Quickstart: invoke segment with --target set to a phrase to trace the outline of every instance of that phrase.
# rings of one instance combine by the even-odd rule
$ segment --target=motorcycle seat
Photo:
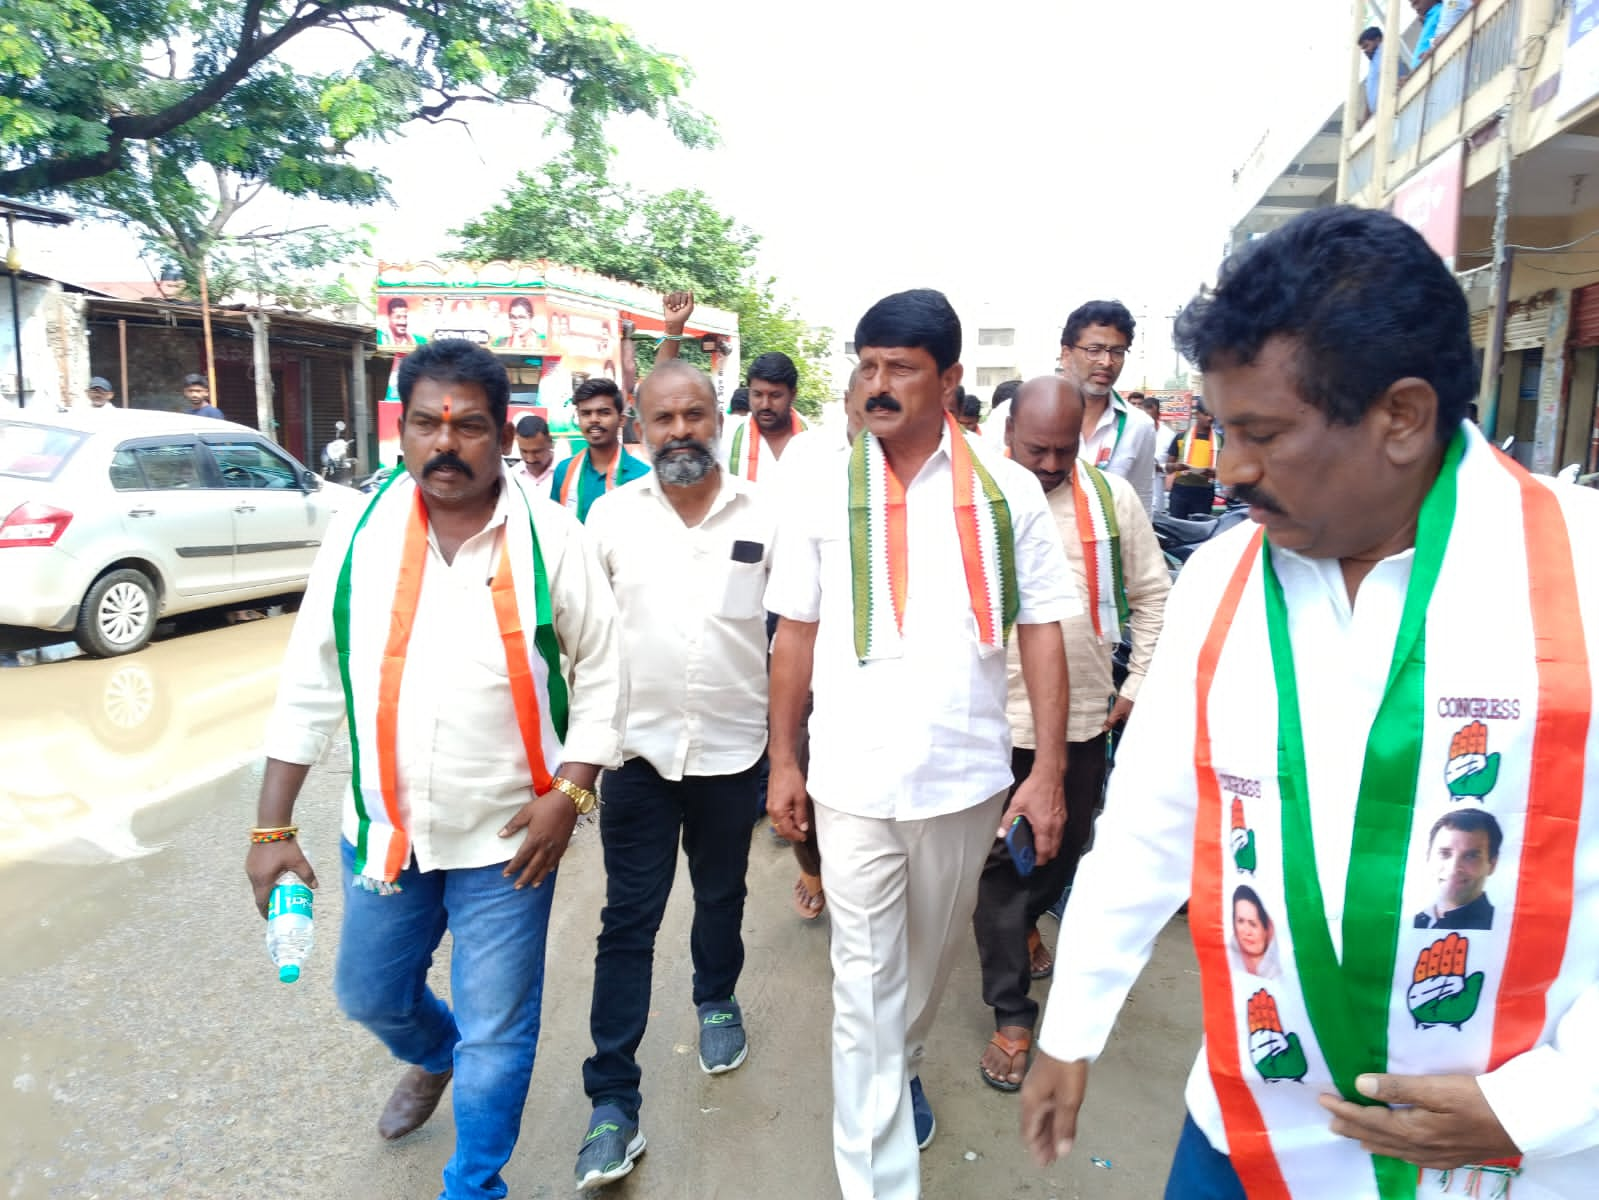
[[[1157,514],[1154,523],[1157,533],[1161,533],[1181,544],[1197,543],[1208,539],[1216,530],[1218,519],[1213,517],[1205,517],[1193,519],[1178,518],[1165,514]]]

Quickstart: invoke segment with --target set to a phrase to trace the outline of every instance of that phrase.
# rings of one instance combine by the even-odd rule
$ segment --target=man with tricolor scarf
[[[1059,854],[1023,877],[1002,838],[995,840],[984,866],[973,920],[985,1004],[993,1010],[995,1031],[978,1065],[982,1080],[999,1091],[1015,1092],[1021,1086],[1040,1006],[1029,994],[1032,981],[1050,976],[1054,961],[1036,926],[1070,888],[1102,803],[1108,764],[1107,740],[1131,712],[1160,633],[1171,578],[1151,524],[1132,485],[1085,462],[1079,451],[1085,401],[1075,380],[1050,375],[1027,382],[1015,395],[1003,424],[1007,453],[1040,480],[1084,610],[1061,624],[1071,684],[1065,777],[1066,822]],[[1013,643],[1007,660],[1013,774],[1025,779],[1036,756],[1037,743],[1021,660]],[[1126,678],[1117,689],[1112,656],[1126,629],[1131,649]]]
[[[806,432],[806,424],[793,407],[798,385],[798,369],[790,357],[780,352],[769,352],[756,357],[747,371],[749,416],[729,422],[725,435],[728,448],[728,468],[733,474],[752,482],[770,482],[777,474],[780,460],[795,438]]]
[[[975,903],[979,873],[1002,818],[1028,817],[1044,862],[1056,852],[1062,823],[1067,679],[1059,622],[1080,610],[1061,546],[1036,479],[959,429],[946,409],[961,378],[959,318],[942,294],[924,288],[887,297],[868,310],[855,330],[866,427],[850,446],[803,456],[780,481],[778,530],[765,606],[780,617],[772,654],[769,809],[779,834],[792,840],[815,836],[822,852],[832,933],[834,1158],[844,1199],[919,1196],[918,1148],[931,1142],[937,1124],[918,1077],[926,1036]],[[1017,638],[1040,741],[1035,767],[1005,804],[1012,780],[1006,715],[1006,644]],[[799,764],[799,736],[807,695],[814,688],[808,773]],[[807,788],[814,802],[815,824],[806,818]]]
[[[1591,721],[1599,611],[1599,496],[1533,477],[1495,450],[1464,417],[1477,389],[1466,301],[1455,279],[1417,231],[1384,213],[1336,206],[1306,215],[1239,252],[1177,321],[1177,346],[1204,371],[1207,403],[1227,437],[1216,469],[1254,519],[1196,553],[1173,590],[1162,639],[1123,745],[1095,848],[1084,861],[1063,924],[1055,982],[1023,1098],[1023,1136],[1041,1163],[1070,1149],[1089,1071],[1156,936],[1185,899],[1199,963],[1206,1041],[1187,1088],[1188,1114],[1165,1194],[1170,1199],[1245,1197],[1255,1200],[1390,1200],[1453,1195],[1572,1200],[1593,1195],[1599,1168],[1599,836],[1591,800],[1599,787],[1599,736]],[[1437,857],[1438,832],[1474,812],[1458,847],[1485,846],[1469,877],[1450,884]],[[1467,903],[1491,868],[1495,903],[1457,931],[1413,916]]]
[[[1094,300],[1081,305],[1070,314],[1061,335],[1059,372],[1080,383],[1088,407],[1083,424],[1082,455],[1092,466],[1125,479],[1134,486],[1147,513],[1152,511],[1154,500],[1153,470],[1156,429],[1148,416],[1116,391],[1114,386],[1123,371],[1137,325],[1128,308],[1118,301]]]
[[[311,575],[284,661],[278,700],[266,734],[267,764],[247,868],[260,907],[281,871],[293,871],[315,887],[315,875],[293,836],[292,810],[308,771],[348,721],[351,779],[341,818],[343,920],[333,984],[340,1007],[409,1065],[377,1124],[382,1138],[399,1139],[428,1120],[453,1076],[456,1147],[443,1175],[447,1200],[486,1200],[508,1194],[500,1173],[516,1144],[539,1032],[545,943],[557,868],[579,814],[593,809],[596,772],[620,761],[621,664],[613,594],[575,519],[507,471],[509,380],[493,353],[465,341],[443,339],[408,354],[398,370],[404,470],[393,472],[371,501],[329,531]],[[427,987],[428,967],[447,928],[452,936],[450,1005]]]

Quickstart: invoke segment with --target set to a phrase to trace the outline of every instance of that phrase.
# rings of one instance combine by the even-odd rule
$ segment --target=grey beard
[[[686,487],[701,483],[716,467],[720,452],[719,443],[713,440],[708,446],[700,444],[685,452],[664,453],[666,446],[654,463],[655,472],[663,484],[670,487]]]

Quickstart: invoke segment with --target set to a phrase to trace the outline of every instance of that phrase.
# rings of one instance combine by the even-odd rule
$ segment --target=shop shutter
[[[1572,297],[1571,342],[1575,347],[1588,347],[1599,346],[1599,282],[1586,287],[1575,290]]]
[[[310,432],[311,444],[307,447],[290,449],[298,456],[303,453],[304,461],[315,469],[320,469],[322,450],[335,436],[334,423],[343,419],[346,425],[345,438],[354,439],[353,419],[348,413],[350,360],[346,357],[308,357],[310,396]]]

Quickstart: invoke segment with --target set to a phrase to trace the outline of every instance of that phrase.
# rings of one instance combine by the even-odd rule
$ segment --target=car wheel
[[[124,568],[109,572],[101,577],[91,586],[82,604],[76,629],[76,639],[86,652],[97,657],[111,657],[129,653],[145,647],[153,635],[158,620],[156,591],[146,574],[134,569]]]

